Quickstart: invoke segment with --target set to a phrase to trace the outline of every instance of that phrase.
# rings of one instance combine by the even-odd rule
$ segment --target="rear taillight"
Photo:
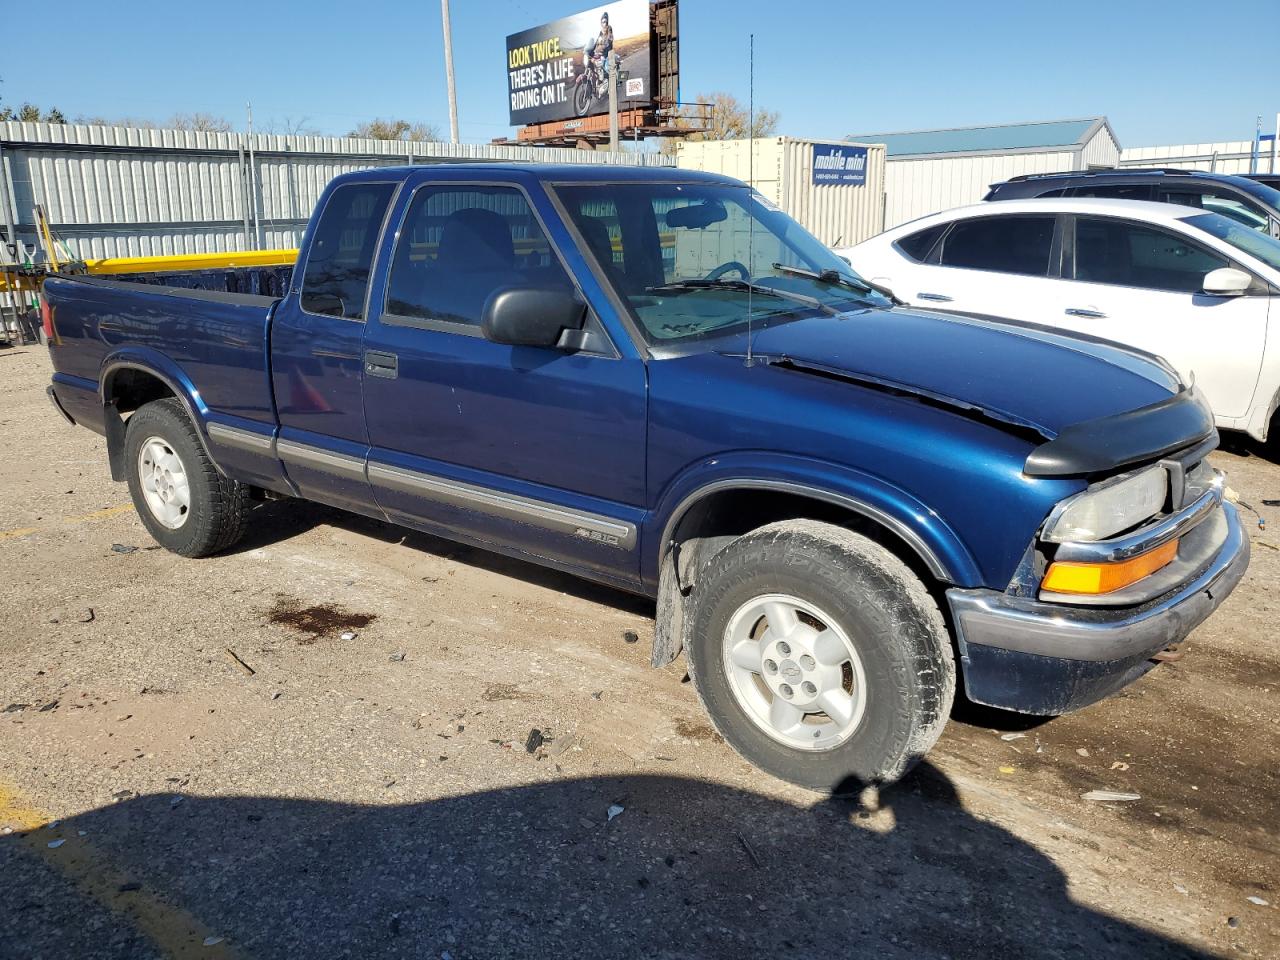
[[[42,294],[39,299],[41,316],[44,333],[46,338],[46,342],[52,342],[54,338],[53,317],[52,309],[45,297]]]

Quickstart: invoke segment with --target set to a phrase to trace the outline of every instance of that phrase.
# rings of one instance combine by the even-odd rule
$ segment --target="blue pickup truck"
[[[795,222],[742,182],[703,173],[607,166],[439,165],[344,174],[327,187],[278,298],[241,279],[217,290],[67,276],[46,281],[44,310],[55,372],[49,394],[67,419],[105,435],[112,478],[127,481],[141,521],[158,543],[185,557],[207,556],[233,545],[265,497],[305,498],[531,560],[657,599],[652,663],[665,666],[682,654],[710,717],[730,744],[765,771],[819,791],[897,779],[934,744],[950,714],[958,673],[972,701],[1046,716],[1089,705],[1145,673],[1218,606],[1245,573],[1250,542],[1206,455],[1218,443],[1212,415],[1199,393],[1159,359],[1118,345],[1012,323],[907,309],[857,275]]]

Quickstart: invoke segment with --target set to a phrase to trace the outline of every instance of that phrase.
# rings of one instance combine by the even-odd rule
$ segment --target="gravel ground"
[[[1046,723],[970,709],[955,717],[927,763],[872,807],[821,799],[754,771],[714,736],[679,665],[657,672],[647,666],[652,604],[557,574],[309,504],[275,502],[256,513],[250,538],[227,556],[191,562],[154,548],[107,472],[102,441],[59,420],[43,394],[50,367],[44,349],[0,350],[0,832],[0,957],[707,957],[740,956],[1015,957],[1280,956],[1280,660],[1275,623],[1280,604],[1280,532],[1253,528],[1254,562],[1242,586],[1184,648],[1188,653],[1104,704]],[[1280,496],[1280,468],[1242,448],[1213,457],[1247,501]],[[1089,789],[1136,791],[1141,800],[1109,805],[1081,800]],[[1280,510],[1258,506],[1277,529]],[[534,728],[546,742],[527,751]]]

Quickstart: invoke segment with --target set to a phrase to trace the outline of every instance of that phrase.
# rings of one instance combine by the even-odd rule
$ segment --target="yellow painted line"
[[[28,527],[24,528],[19,528],[6,531],[0,531],[0,540],[23,537],[36,532],[41,528],[35,527]]]
[[[87,522],[91,522],[102,519],[133,511],[134,509],[133,504],[123,504],[98,510],[84,515],[64,518],[65,522],[72,523]]]
[[[12,838],[57,870],[80,891],[130,923],[150,939],[163,954],[176,960],[199,957],[205,960],[231,960],[241,955],[186,910],[163,899],[143,885],[136,888],[130,877],[110,864],[109,859],[93,847],[88,837],[81,837],[74,823],[48,827],[53,818],[24,799],[17,789],[0,781],[0,824],[6,824],[17,831]]]

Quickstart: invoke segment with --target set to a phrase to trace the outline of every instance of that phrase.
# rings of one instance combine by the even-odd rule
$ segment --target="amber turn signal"
[[[1178,540],[1173,540],[1143,554],[1118,563],[1055,562],[1050,565],[1042,583],[1042,589],[1053,593],[1096,595],[1111,593],[1137,582],[1166,566],[1177,556]]]

